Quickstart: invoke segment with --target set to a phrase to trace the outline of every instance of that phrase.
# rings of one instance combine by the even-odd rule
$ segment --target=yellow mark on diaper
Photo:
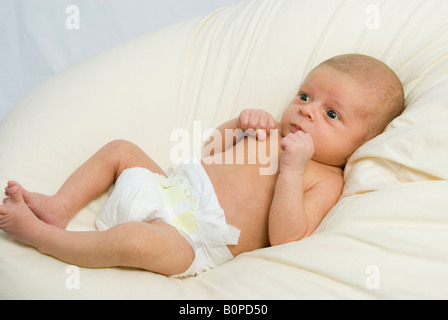
[[[185,195],[184,188],[180,185],[173,185],[172,187],[166,188],[161,189],[162,200],[166,207],[172,207],[176,206],[182,202],[186,201],[187,199]]]
[[[199,229],[194,216],[195,202],[188,184],[183,178],[178,176],[169,180],[161,177],[159,179],[161,198],[168,212],[170,223],[179,230],[189,233]]]
[[[198,229],[198,225],[197,225],[193,214],[191,211],[187,211],[183,213],[178,215],[171,219],[171,223],[172,223],[174,227],[187,233],[193,232],[194,231]]]

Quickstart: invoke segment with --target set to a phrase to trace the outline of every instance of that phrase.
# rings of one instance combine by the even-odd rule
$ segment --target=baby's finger
[[[271,116],[270,115],[269,119],[266,129],[267,129],[267,133],[270,134],[271,132],[271,130],[275,130],[277,127],[277,123],[273,117]]]
[[[280,147],[284,150],[289,147],[293,145],[294,143],[293,135],[288,135],[281,139],[280,143]]]
[[[305,133],[301,131],[299,131],[294,134],[297,138],[302,140],[304,143],[309,144],[313,144],[312,136],[308,133]]]
[[[268,124],[269,120],[269,114],[265,113],[264,113],[260,115],[258,124],[258,128],[261,129],[267,129]]]
[[[259,113],[255,112],[252,112],[250,116],[249,125],[248,129],[252,129],[256,130],[259,126],[260,117]]]
[[[250,112],[249,110],[244,110],[240,113],[239,120],[239,125],[242,130],[247,130],[249,126]]]
[[[267,139],[267,135],[266,130],[258,129],[256,133],[257,138],[261,141],[265,141]]]

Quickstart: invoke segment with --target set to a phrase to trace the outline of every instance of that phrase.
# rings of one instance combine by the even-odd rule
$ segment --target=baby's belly
[[[263,247],[269,246],[268,227],[268,218],[278,172],[277,168],[278,158],[278,148],[276,143],[270,143],[269,139],[263,143],[251,138],[247,138],[232,149],[227,150],[225,154],[214,155],[212,164],[210,158],[204,159],[203,164],[213,185],[221,206],[225,212],[227,223],[241,230],[238,246],[228,246],[233,255]],[[257,152],[258,156],[249,156],[253,149],[251,144],[262,144],[267,147],[267,153],[262,150]],[[233,152],[233,157],[229,157],[229,152]],[[259,154],[263,151],[264,155]],[[224,157],[228,156],[227,161]],[[270,150],[274,151],[269,154]]]

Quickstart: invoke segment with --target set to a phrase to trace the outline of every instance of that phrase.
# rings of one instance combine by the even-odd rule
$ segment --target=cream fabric
[[[4,185],[8,179],[19,180],[26,188],[46,193],[54,193],[75,169],[101,146],[111,140],[119,138],[133,141],[164,167],[169,166],[171,148],[170,133],[177,128],[185,128],[193,132],[193,120],[201,120],[201,131],[214,127],[248,107],[265,108],[278,117],[293,97],[304,76],[321,61],[338,54],[353,52],[368,54],[387,62],[397,73],[405,85],[407,109],[383,134],[362,147],[351,158],[345,170],[346,185],[340,201],[328,215],[313,236],[302,241],[243,254],[223,266],[186,280],[173,279],[143,271],[120,268],[100,269],[79,269],[79,289],[70,282],[75,273],[70,266],[11,240],[5,233],[0,232],[0,298],[79,298],[234,299],[380,298],[448,298],[448,200],[448,45],[447,2],[443,0],[249,0],[240,5],[219,10],[209,15],[173,26],[126,43],[73,66],[40,85],[17,104],[0,125],[0,182]],[[95,216],[108,195],[103,195],[80,212],[69,226],[69,230],[95,230]]]

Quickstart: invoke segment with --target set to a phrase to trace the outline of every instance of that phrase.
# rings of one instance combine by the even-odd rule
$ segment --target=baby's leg
[[[71,175],[57,193],[53,196],[48,196],[37,193],[28,192],[24,189],[16,182],[10,181],[4,193],[8,196],[12,187],[20,187],[25,201],[33,212],[43,221],[53,225],[64,229],[75,214],[86,205],[106,191],[116,180],[124,169],[135,167],[139,167],[146,168],[153,172],[164,175],[163,170],[137,146],[127,141],[119,140],[108,143]]]
[[[173,227],[162,222],[146,223],[129,223],[121,224],[106,231],[80,232],[67,231],[39,220],[28,207],[22,197],[22,193],[19,187],[15,186],[10,188],[10,197],[0,208],[0,228],[20,241],[37,248],[41,252],[55,257],[68,263],[84,267],[97,268],[121,266],[139,268],[167,275],[173,275],[182,273],[188,269],[194,258],[194,252],[187,240]]]
[[[52,226],[41,234],[41,244],[38,250],[43,253],[53,256],[68,263],[83,267],[96,268],[114,267],[118,266],[138,268],[166,275],[173,275],[185,272],[194,260],[195,255],[190,244],[175,228],[162,222],[145,223],[141,222],[122,223],[106,231],[80,232],[68,231]]]

